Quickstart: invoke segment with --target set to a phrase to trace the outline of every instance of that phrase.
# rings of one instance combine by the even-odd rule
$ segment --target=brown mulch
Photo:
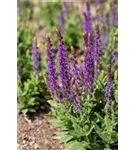
[[[17,150],[62,150],[62,146],[59,144],[58,139],[58,138],[55,133],[56,132],[58,131],[58,128],[54,127],[48,122],[50,119],[50,117],[43,115],[36,116],[33,120],[29,119],[23,115],[18,115],[17,118]]]

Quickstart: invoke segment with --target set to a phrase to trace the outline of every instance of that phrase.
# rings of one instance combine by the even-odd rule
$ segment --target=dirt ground
[[[36,116],[35,118],[31,120],[32,119],[28,119],[23,115],[18,115],[17,118],[17,150],[62,150],[62,146],[59,144],[58,139],[58,138],[55,133],[56,132],[58,131],[58,128],[54,127],[48,122],[50,119],[50,117],[43,115]]]

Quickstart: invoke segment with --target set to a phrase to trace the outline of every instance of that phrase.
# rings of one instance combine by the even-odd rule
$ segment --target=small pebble
[[[22,143],[25,144],[26,142],[24,139]]]
[[[31,143],[30,141],[30,146],[32,146],[35,142],[36,141],[32,141]]]
[[[40,148],[39,144],[35,143],[34,146],[34,148],[35,150]]]

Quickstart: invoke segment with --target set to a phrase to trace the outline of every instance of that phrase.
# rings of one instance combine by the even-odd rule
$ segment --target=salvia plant
[[[116,36],[114,39],[110,56],[110,58],[108,61],[107,71],[98,66],[100,66],[101,58],[102,55],[100,49],[101,43],[100,39],[99,26],[96,22],[95,33],[94,39],[88,31],[84,32],[83,36],[84,40],[84,59],[82,63],[77,62],[76,51],[71,45],[71,49],[72,55],[71,60],[69,60],[66,50],[63,37],[61,33],[57,28],[56,33],[58,40],[58,59],[59,73],[56,73],[55,64],[56,57],[53,49],[53,45],[49,37],[47,37],[47,50],[48,58],[47,56],[48,70],[48,81],[51,93],[54,100],[49,102],[52,106],[52,115],[56,118],[50,122],[62,128],[58,135],[60,136],[60,140],[63,145],[65,149],[70,149],[74,150],[78,149],[83,150],[91,150],[104,149],[108,150],[113,149],[117,149],[117,105],[115,87],[117,90],[117,80],[114,80],[114,67],[116,59]],[[59,74],[58,76],[55,74]]]
[[[28,114],[40,111],[41,109],[42,111],[41,107],[45,106],[50,94],[49,93],[46,86],[45,79],[42,72],[41,67],[42,69],[41,65],[40,60],[41,62],[41,55],[39,51],[39,49],[36,38],[34,37],[33,39],[33,33],[29,31],[27,27],[22,27],[18,28],[18,39],[17,61],[18,68],[17,73],[17,89],[18,109],[18,113]]]

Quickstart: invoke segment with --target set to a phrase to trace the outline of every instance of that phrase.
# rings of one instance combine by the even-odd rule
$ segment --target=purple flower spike
[[[55,55],[53,47],[52,49],[52,44],[50,39],[49,36],[46,36],[47,44],[47,63],[48,75],[49,85],[52,91],[52,93],[56,94],[54,95],[58,94],[55,92],[58,90],[58,86],[56,82],[57,82],[56,70],[55,65]]]
[[[64,99],[65,97],[64,101],[67,101],[69,97],[70,93],[70,78],[69,71],[68,58],[65,47],[63,42],[63,38],[59,30],[56,30],[56,32],[58,39],[58,53],[59,69],[61,82],[62,86],[62,91]]]
[[[101,60],[102,62],[101,57],[102,54],[101,49],[101,40],[99,27],[98,23],[96,23],[95,30],[95,35],[94,48],[94,52],[95,66],[95,78],[97,78],[100,73],[101,65]]]
[[[117,9],[115,5],[115,1],[113,0],[111,3],[111,22],[113,26],[117,26],[118,22],[117,23],[118,18],[118,14]]]
[[[62,9],[60,13],[59,20],[60,28],[63,29],[64,29],[65,23],[65,13],[63,9]]]
[[[105,91],[106,91],[105,94],[105,98],[106,96],[105,101],[106,102],[107,102],[111,103],[113,99],[114,91],[112,83],[111,72],[110,74],[111,68],[109,67],[111,67],[109,64],[107,76],[107,82],[106,80],[107,83]]]
[[[111,53],[109,62],[111,65],[115,62],[117,58],[116,57],[116,36],[115,38],[114,36],[113,43],[112,53]]]
[[[78,86],[76,84],[75,78],[71,78],[70,87],[71,85],[70,99],[72,100],[73,104],[73,109],[75,113],[80,113],[81,109],[80,111],[81,98],[80,98]]]
[[[90,9],[88,1],[86,4],[86,10],[87,11],[83,12],[84,18],[84,32],[90,32],[92,27],[92,19]]]
[[[111,103],[113,99],[114,95],[113,82],[113,73],[114,75],[113,64],[114,64],[116,60],[116,56],[115,52],[116,48],[116,37],[114,37],[113,41],[113,45],[112,52],[110,56],[108,69],[107,72],[107,80],[106,81],[107,83],[105,91],[105,98],[106,96],[105,101]]]
[[[75,49],[71,46],[72,58],[71,57],[70,69],[70,73],[71,75],[75,80],[78,87],[81,88],[82,86],[83,79],[82,78],[82,69],[79,64],[76,58],[76,53]]]
[[[35,37],[32,44],[32,51],[33,65],[34,71],[37,72],[40,70],[40,54],[38,50],[37,43],[37,41]]]
[[[94,60],[92,50],[91,44],[90,33],[84,33],[84,40],[86,44],[87,42],[87,44],[84,49],[84,84],[86,93],[92,93],[94,80]]]

